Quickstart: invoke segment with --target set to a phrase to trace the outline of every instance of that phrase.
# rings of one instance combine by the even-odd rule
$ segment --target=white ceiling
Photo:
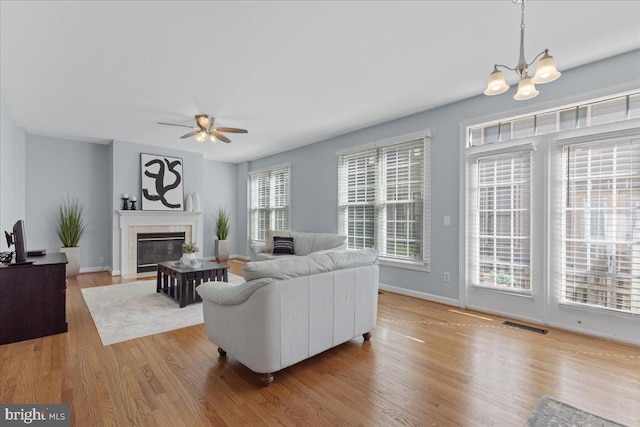
[[[515,66],[518,58],[520,7],[509,1],[318,1],[312,2],[64,1],[0,1],[0,86],[16,124],[35,134],[103,143],[114,139],[200,152],[208,159],[232,162],[252,160],[469,97],[481,94],[495,62]],[[526,3],[526,51],[528,61],[547,46],[561,71],[610,56],[640,48],[640,1],[530,1]],[[194,139],[179,139],[188,129],[157,125],[157,121],[191,124],[196,113],[216,114],[218,125],[246,128],[249,134],[228,134],[234,143],[197,144]]]

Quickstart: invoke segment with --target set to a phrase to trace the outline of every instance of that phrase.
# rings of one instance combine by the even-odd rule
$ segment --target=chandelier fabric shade
[[[549,54],[547,49],[541,52],[529,63],[525,60],[524,49],[524,29],[525,31],[524,16],[525,0],[512,0],[514,4],[521,3],[520,48],[519,63],[513,68],[499,64],[495,64],[493,72],[489,76],[487,87],[484,92],[485,95],[492,96],[506,92],[510,88],[506,82],[503,74],[498,68],[502,68],[514,71],[519,75],[520,79],[517,92],[514,97],[515,100],[525,100],[535,98],[539,93],[535,86],[537,84],[542,84],[554,81],[560,77],[561,73],[557,70],[554,58]],[[542,56],[536,67],[536,71],[534,77],[530,78],[528,74],[529,68]]]

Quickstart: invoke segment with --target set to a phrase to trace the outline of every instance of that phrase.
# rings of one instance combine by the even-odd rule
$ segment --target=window
[[[563,251],[562,296],[564,301],[600,306],[618,310],[640,313],[640,139],[624,139],[616,141],[594,142],[563,147],[563,163],[566,167],[563,178]]]
[[[338,161],[339,232],[347,236],[347,244],[349,248],[375,247],[379,252],[381,260],[416,266],[423,268],[428,265],[429,253],[428,241],[429,177],[428,173],[430,152],[428,138],[423,136],[415,139],[403,138],[371,145],[339,154]]]
[[[464,263],[464,303],[475,307],[527,317],[546,316],[550,320],[570,325],[581,324],[586,308],[594,323],[606,322],[619,333],[626,335],[628,323],[622,328],[619,314],[640,314],[640,138],[639,117],[640,93],[634,89],[626,94],[618,94],[510,118],[498,118],[490,123],[472,124],[466,128]],[[608,320],[596,317],[605,312]]]
[[[479,158],[476,162],[474,173],[476,192],[472,219],[473,251],[471,255],[474,285],[527,291],[531,289],[530,281],[531,237],[530,212],[531,196],[531,154],[527,151]]]
[[[266,240],[266,234],[269,229],[281,230],[290,228],[290,214],[289,210],[290,202],[290,167],[288,166],[280,166],[272,169],[253,172],[249,173],[250,181],[250,232],[251,240],[258,241],[262,241]]]
[[[538,135],[548,134],[571,129],[588,127],[634,119],[640,117],[640,93],[632,93],[624,96],[616,95],[606,99],[578,104],[568,108],[564,107],[521,117],[511,118],[478,126],[470,127],[468,131],[467,147],[489,144]]]

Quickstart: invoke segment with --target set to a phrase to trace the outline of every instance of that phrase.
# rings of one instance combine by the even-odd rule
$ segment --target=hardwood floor
[[[275,382],[268,388],[260,388],[259,377],[233,359],[233,355],[220,359],[216,348],[206,337],[204,324],[103,347],[79,289],[127,281],[104,273],[91,273],[69,280],[67,291],[68,333],[0,346],[0,403],[69,403],[71,408],[71,426],[125,426],[324,425],[521,426],[525,423],[540,397],[545,395],[632,427],[640,424],[640,348],[550,328],[547,336],[502,325],[504,319],[386,292],[379,296],[378,325],[370,342],[356,339],[275,374]],[[241,274],[241,263],[230,261],[230,272]]]

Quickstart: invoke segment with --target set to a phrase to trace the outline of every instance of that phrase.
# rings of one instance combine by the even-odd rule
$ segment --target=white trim
[[[399,268],[419,271],[430,272],[430,261],[423,261],[405,260],[385,257],[379,256],[379,264],[381,265]]]
[[[431,294],[418,291],[411,290],[390,285],[379,283],[379,289],[390,292],[412,297],[443,304],[455,307],[459,307],[459,301],[455,299],[443,297],[436,295]]]
[[[521,290],[506,288],[491,287],[478,285],[472,283],[469,287],[475,291],[487,291],[495,293],[503,294],[511,296],[521,297],[531,299],[533,299],[533,292],[530,290]]]
[[[248,172],[248,175],[251,176],[255,174],[258,174],[286,168],[291,169],[291,162],[281,164],[277,165],[254,170]]]
[[[630,137],[636,137],[640,131],[640,119],[633,119],[635,120],[621,121],[590,127],[560,132],[556,138],[556,145],[560,147],[597,141],[610,141],[620,139],[626,139]]]
[[[537,144],[533,137],[528,138],[518,139],[503,143],[489,144],[470,147],[466,149],[468,159],[475,159],[487,156],[494,156],[503,154],[507,154],[526,151],[537,151]]]
[[[104,266],[99,266],[97,267],[91,267],[81,268],[79,271],[80,274],[85,273],[91,273],[105,271],[111,271],[110,267]]]
[[[425,129],[418,131],[381,140],[352,147],[345,148],[337,151],[336,156],[351,154],[371,149],[384,147],[397,144],[410,142],[414,140],[421,139],[431,138],[431,129]]]

